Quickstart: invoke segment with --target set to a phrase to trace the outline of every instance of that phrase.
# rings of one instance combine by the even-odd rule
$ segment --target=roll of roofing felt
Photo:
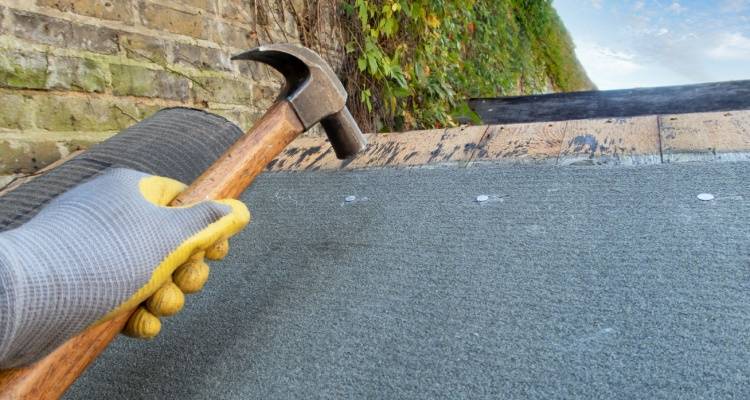
[[[32,217],[47,202],[81,182],[112,166],[125,167],[151,174],[169,177],[184,182],[192,182],[206,169],[233,143],[243,134],[239,127],[222,117],[200,110],[184,108],[165,109],[95,146],[44,175],[40,176],[0,197],[0,231],[17,227]]]

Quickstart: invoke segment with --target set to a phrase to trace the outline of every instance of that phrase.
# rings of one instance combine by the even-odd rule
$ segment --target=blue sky
[[[659,86],[743,79],[750,79],[750,0],[681,1],[667,0],[554,0],[553,3],[572,36],[577,48],[576,53],[593,81],[601,89]]]

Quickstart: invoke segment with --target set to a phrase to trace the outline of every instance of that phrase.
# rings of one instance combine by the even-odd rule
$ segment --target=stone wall
[[[261,115],[277,95],[281,79],[268,69],[255,64],[231,62],[230,56],[260,43],[279,42],[300,42],[294,13],[306,5],[302,1],[244,0],[0,0],[0,186],[16,176],[30,174],[64,156],[108,137],[164,107],[187,106],[206,109],[224,116],[246,129]]]

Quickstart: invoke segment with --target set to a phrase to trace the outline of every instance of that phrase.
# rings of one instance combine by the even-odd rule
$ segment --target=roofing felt
[[[205,293],[191,297],[185,313],[166,321],[164,336],[148,344],[120,338],[68,393],[68,398],[164,398],[340,397],[507,397],[641,396],[659,397],[746,396],[747,335],[747,170],[750,151],[750,114],[746,111],[455,128],[423,132],[372,135],[367,152],[349,162],[334,161],[323,138],[305,136],[292,143],[245,196],[256,220],[235,243],[229,260],[216,265]],[[166,110],[0,198],[0,219],[16,226],[53,195],[113,164],[191,181],[241,132],[226,120],[193,110]],[[711,194],[714,200],[702,201],[697,195]]]
[[[312,172],[264,173],[243,197],[255,216],[249,228],[234,240],[228,260],[213,265],[211,278],[203,293],[189,297],[185,311],[165,322],[162,335],[149,343],[120,337],[70,389],[67,399],[194,398],[540,398],[748,398],[750,371],[750,162],[602,166],[488,165],[472,168],[394,169]],[[714,194],[714,201],[698,200],[700,193]]]

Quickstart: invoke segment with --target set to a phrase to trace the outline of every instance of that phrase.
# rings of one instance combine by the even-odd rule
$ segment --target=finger
[[[224,239],[219,241],[207,249],[204,256],[210,260],[222,260],[228,253],[229,249],[229,245],[228,240]]]
[[[178,286],[171,281],[167,282],[151,296],[149,298],[146,302],[146,309],[157,317],[164,316],[172,316],[181,310],[185,303],[185,296]]]
[[[172,277],[173,281],[176,285],[183,293],[188,294],[195,293],[201,290],[207,281],[210,269],[209,268],[202,258],[193,258],[176,269]]]
[[[130,317],[123,330],[124,334],[135,338],[150,339],[158,335],[161,329],[161,321],[154,315],[141,306]]]

